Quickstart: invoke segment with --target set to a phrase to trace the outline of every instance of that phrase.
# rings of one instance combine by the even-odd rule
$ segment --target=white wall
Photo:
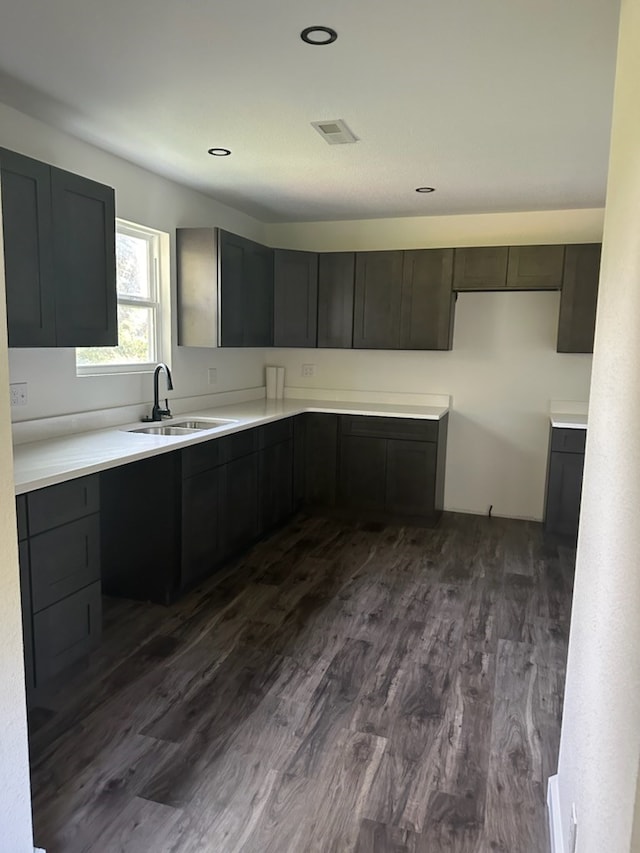
[[[175,310],[175,261],[174,240],[176,227],[217,225],[257,240],[263,240],[263,224],[206,196],[160,177],[77,139],[5,105],[0,104],[0,145],[113,186],[116,191],[116,212],[119,217],[171,233],[171,274],[172,302]],[[75,377],[75,351],[71,349],[15,349],[10,352],[10,373],[12,382],[28,382],[28,406],[12,409],[14,421],[150,401],[152,396],[150,375],[129,375],[94,377]],[[263,354],[261,350],[230,351],[180,348],[175,345],[176,318],[174,309],[172,364],[176,396],[183,397],[262,385]],[[207,367],[216,367],[218,380],[214,387],[207,384]]]
[[[19,575],[17,545],[15,503],[11,449],[11,426],[9,413],[5,291],[2,245],[0,240],[0,722],[0,853],[33,853],[24,678]],[[0,230],[2,218],[0,205]]]
[[[578,853],[636,853],[640,850],[639,803],[640,715],[640,433],[640,118],[640,0],[623,0],[622,4],[600,286],[581,513],[558,776],[565,850],[570,852],[569,831],[572,803],[576,805]]]
[[[314,350],[278,350],[268,354],[269,362],[286,366],[288,386],[451,394],[454,406],[450,416],[445,491],[446,509],[485,514],[491,504],[495,515],[535,519],[542,519],[549,430],[548,412],[550,400],[588,400],[591,355],[556,354],[559,294],[555,292],[461,293],[457,301],[453,350],[448,352],[413,352]],[[267,238],[272,244],[310,250],[383,249],[444,246],[581,242],[600,241],[602,232],[602,210],[582,210],[329,223],[266,225]],[[311,380],[301,376],[302,363],[315,363],[317,372]]]

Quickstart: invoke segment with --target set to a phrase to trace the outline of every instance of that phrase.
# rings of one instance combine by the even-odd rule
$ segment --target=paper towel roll
[[[266,388],[266,399],[276,399],[277,393],[277,368],[274,366],[265,366]]]
[[[276,398],[280,400],[284,399],[285,372],[285,367],[276,367],[277,374],[276,379]]]

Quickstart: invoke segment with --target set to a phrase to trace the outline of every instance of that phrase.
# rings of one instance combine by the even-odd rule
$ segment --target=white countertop
[[[448,406],[425,406],[295,399],[275,400],[259,399],[210,409],[197,410],[175,415],[173,420],[164,421],[167,425],[197,418],[226,418],[235,422],[211,430],[194,432],[183,436],[158,436],[127,432],[142,426],[138,421],[120,426],[27,443],[14,445],[14,471],[15,493],[19,494],[174,450],[236,432],[307,412],[318,412],[438,420],[448,413]]]
[[[549,413],[552,427],[557,428],[582,429],[587,429],[587,414],[571,414],[553,411]]]

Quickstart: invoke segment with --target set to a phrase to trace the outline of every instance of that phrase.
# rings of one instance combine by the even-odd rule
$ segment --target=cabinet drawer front
[[[250,454],[257,451],[257,445],[258,429],[249,429],[244,431],[223,437],[219,440],[220,444],[220,463],[226,463]]]
[[[552,428],[551,450],[556,451],[560,451],[576,453],[584,453],[586,440],[586,429]]]
[[[72,663],[86,655],[97,642],[101,632],[101,594],[100,583],[96,582],[38,613],[33,618],[34,642],[35,674],[36,686],[39,687]]]
[[[292,438],[293,434],[293,421],[291,417],[265,425],[259,429],[259,445],[261,449],[286,441]]]
[[[28,534],[27,519],[27,512],[26,495],[19,495],[16,499],[16,507],[17,521],[18,537],[19,541],[26,539]]]
[[[36,613],[93,582],[100,579],[100,536],[99,515],[95,514],[30,538],[32,600],[33,612]]]
[[[438,421],[374,416],[341,416],[341,433],[348,435],[354,435],[389,438],[410,439],[428,441],[437,441],[438,435]]]
[[[99,484],[98,475],[91,475],[32,492],[28,496],[29,532],[31,536],[99,511]]]
[[[220,464],[220,441],[215,439],[186,448],[182,452],[182,476],[185,478],[216,467]]]

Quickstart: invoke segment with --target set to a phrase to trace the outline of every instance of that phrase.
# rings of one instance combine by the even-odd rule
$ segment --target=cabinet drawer
[[[293,434],[293,421],[291,417],[265,425],[259,429],[259,445],[261,449],[286,441],[292,438]]]
[[[16,499],[17,528],[18,530],[18,540],[20,541],[27,538],[28,533],[27,520],[27,512],[26,495],[19,495]]]
[[[30,541],[32,604],[35,613],[66,597],[100,578],[100,536],[99,515],[95,514],[32,537]]]
[[[346,435],[353,435],[388,438],[394,438],[410,440],[437,441],[438,435],[438,421],[372,416],[341,416],[341,432]]]
[[[182,474],[183,478],[189,477],[207,470],[215,468],[220,464],[220,444],[219,440],[212,440],[183,449],[182,453]]]
[[[100,583],[96,582],[36,614],[33,619],[35,672],[36,688],[41,686],[68,666],[88,653],[98,641],[101,631],[102,612]]]
[[[28,496],[29,532],[31,536],[99,511],[99,484],[98,475],[91,475],[32,492]]]
[[[250,454],[257,451],[257,429],[249,429],[244,431],[222,437],[219,441],[220,445],[220,463],[226,463]]]
[[[584,453],[586,440],[586,429],[556,428],[552,428],[551,449],[554,451],[558,451],[578,453]]]

